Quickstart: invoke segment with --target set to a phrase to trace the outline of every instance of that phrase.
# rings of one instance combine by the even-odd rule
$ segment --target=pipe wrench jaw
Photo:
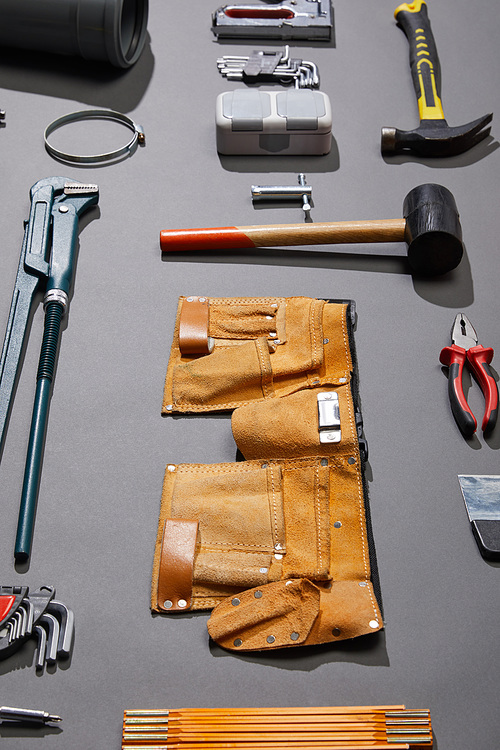
[[[66,180],[62,190],[62,194],[57,197],[55,201],[59,211],[63,211],[63,206],[69,208],[68,204],[72,205],[75,212],[78,217],[91,207],[98,204],[99,196],[99,187],[95,184],[85,184],[72,181]]]

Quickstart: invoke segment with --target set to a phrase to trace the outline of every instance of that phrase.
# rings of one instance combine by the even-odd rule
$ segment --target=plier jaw
[[[455,318],[451,333],[452,345],[442,349],[440,356],[440,362],[449,368],[448,383],[448,390],[452,411],[458,425],[465,437],[471,437],[477,429],[477,423],[464,395],[462,380],[464,366],[467,365],[478,382],[485,398],[485,410],[482,425],[482,429],[484,433],[490,432],[496,424],[498,413],[498,387],[489,367],[493,357],[494,352],[492,348],[479,345],[476,332],[470,321],[463,313],[459,313]]]

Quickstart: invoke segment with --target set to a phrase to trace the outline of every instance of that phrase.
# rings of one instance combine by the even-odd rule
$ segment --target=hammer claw
[[[465,152],[486,138],[490,133],[490,128],[482,129],[493,119],[493,114],[490,114],[462,126],[450,127],[445,120],[422,120],[418,128],[411,131],[403,131],[393,128],[382,128],[382,151],[388,153],[400,153],[404,151],[412,151],[423,157],[445,157],[457,155]]]

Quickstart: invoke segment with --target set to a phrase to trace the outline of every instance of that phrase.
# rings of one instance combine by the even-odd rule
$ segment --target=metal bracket
[[[340,443],[341,437],[340,412],[338,394],[332,391],[330,392],[317,393],[319,438],[320,443]]]

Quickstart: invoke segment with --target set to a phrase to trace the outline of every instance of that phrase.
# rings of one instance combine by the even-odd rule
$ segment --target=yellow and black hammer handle
[[[397,22],[403,30],[409,42],[411,74],[419,108],[419,115],[421,120],[445,120],[441,100],[440,66],[437,51],[428,16],[427,6],[424,0],[416,0],[411,3],[404,3],[396,8],[394,15]]]

